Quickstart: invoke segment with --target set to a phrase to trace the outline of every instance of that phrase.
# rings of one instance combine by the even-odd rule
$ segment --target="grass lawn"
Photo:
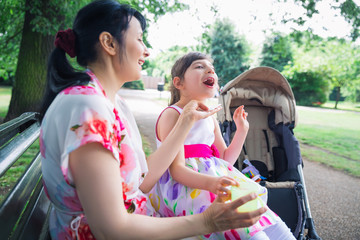
[[[28,166],[39,151],[39,142],[37,141],[29,147],[18,161],[0,178],[0,203],[3,201],[6,196],[8,192],[16,183],[20,176],[24,173]]]
[[[356,111],[360,112],[360,103],[342,102],[338,102],[338,104],[337,109],[341,110],[345,110]],[[335,103],[335,101],[328,101],[322,105],[322,108],[325,108],[334,109]]]
[[[297,126],[294,130],[296,136],[302,144],[302,155],[310,160],[314,160],[331,166],[335,168],[342,169],[351,174],[360,177],[360,113],[348,111],[325,110],[321,111],[313,108],[298,108],[299,120]],[[315,146],[312,148],[306,146],[306,145]]]
[[[5,116],[7,112],[8,106],[10,102],[11,94],[11,87],[5,87],[1,86],[0,89],[0,122],[2,122],[2,119],[6,117]]]

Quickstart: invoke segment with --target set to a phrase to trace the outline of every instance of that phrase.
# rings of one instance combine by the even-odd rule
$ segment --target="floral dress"
[[[219,154],[213,143],[215,139],[214,132],[214,122],[211,116],[207,118],[200,120],[194,124],[187,137],[184,144],[185,162],[186,166],[197,172],[213,176],[229,176],[240,182],[240,189],[242,182],[249,182],[255,184],[258,190],[257,193],[266,204],[267,200],[267,191],[266,189],[245,176],[239,171],[227,162],[219,158]],[[171,176],[168,169],[163,175],[155,186],[150,192],[149,197],[152,205],[159,215],[163,217],[169,217],[189,215],[200,213],[204,211],[215,199],[216,195],[209,191],[198,189],[193,189],[176,182]],[[263,214],[259,222],[248,228],[244,228],[209,234],[202,236],[198,236],[192,239],[248,239],[272,224],[282,220],[273,212],[270,209]],[[182,109],[175,105],[169,107],[173,108],[181,114]],[[157,136],[158,145],[161,144]]]
[[[47,111],[42,122],[40,137],[40,146],[42,161],[43,184],[46,194],[53,204],[49,222],[49,228],[52,239],[95,239],[89,227],[73,183],[73,178],[69,169],[69,153],[88,143],[97,142],[110,151],[118,164],[122,179],[123,196],[125,205],[129,213],[144,214],[152,215],[151,208],[147,208],[148,198],[139,189],[142,180],[147,171],[146,159],[142,147],[141,137],[134,119],[124,101],[120,96],[116,96],[116,106],[107,98],[99,82],[93,73],[87,70],[91,80],[87,85],[70,87],[59,93]]]

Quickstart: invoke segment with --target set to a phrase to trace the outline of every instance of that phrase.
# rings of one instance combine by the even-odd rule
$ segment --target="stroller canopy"
[[[232,121],[231,107],[237,106],[237,100],[242,100],[240,102],[254,105],[258,105],[275,108],[275,124],[281,123],[286,124],[292,123],[296,125],[297,118],[295,98],[288,82],[284,76],[278,71],[269,67],[256,67],[241,74],[226,84],[220,92],[220,101],[223,107],[218,113],[218,120],[222,123],[225,121]]]

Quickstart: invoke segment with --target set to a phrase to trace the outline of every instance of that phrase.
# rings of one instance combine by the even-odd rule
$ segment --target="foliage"
[[[287,69],[283,72],[285,76],[288,80],[292,88],[297,104],[305,106],[318,105],[322,103],[326,102],[327,98],[328,86],[328,81],[325,80],[321,72],[315,70],[311,70],[303,71],[295,67]]]
[[[90,0],[50,0],[22,0],[18,1],[14,0],[9,0],[4,3],[5,8],[0,8],[0,18],[1,22],[0,33],[0,47],[2,50],[0,65],[0,77],[11,79],[16,73],[15,80],[14,89],[7,117],[9,119],[24,111],[37,111],[45,83],[46,67],[46,60],[53,46],[52,41],[54,35],[60,29],[65,29],[71,27],[71,23],[76,13],[81,7],[90,2]],[[167,12],[172,12],[185,9],[187,5],[180,3],[176,0],[170,2],[163,0],[131,0],[122,2],[128,3],[141,11],[149,21],[154,20]],[[37,86],[37,90],[26,94],[21,94],[25,82],[31,86]],[[38,73],[38,76],[33,76],[32,72]],[[28,66],[29,61],[34,64]],[[146,44],[146,31],[144,34]],[[39,54],[33,54],[38,50]],[[28,88],[32,90],[35,88]]]
[[[135,89],[144,90],[144,85],[142,81],[140,80],[136,80],[138,81],[126,82],[123,86],[124,88]]]
[[[3,78],[7,85],[12,84],[14,79],[20,42],[24,19],[24,14],[27,9],[35,16],[30,23],[33,27],[33,31],[46,35],[48,34],[53,35],[60,29],[66,29],[71,27],[74,16],[79,9],[92,0],[58,0],[46,1],[46,7],[42,6],[41,0],[33,0],[29,1],[29,5],[25,6],[25,0],[8,0],[6,1],[1,1],[0,16],[0,78]],[[188,8],[187,4],[179,3],[178,0],[172,1],[172,4],[164,0],[152,0],[148,1],[142,0],[124,0],[120,3],[125,3],[131,5],[144,14],[149,23],[156,21],[160,16],[170,12],[181,11]],[[146,31],[144,34],[146,44],[150,46],[146,39]],[[59,20],[58,16],[62,16]]]
[[[18,45],[21,39],[22,25],[24,18],[24,11],[25,5],[24,1],[1,1],[0,14],[0,76],[3,80],[3,85],[11,85],[15,74],[16,63],[19,50]]]
[[[337,96],[336,107],[341,95],[348,96],[355,100],[358,96],[360,87],[359,83],[360,77],[360,66],[359,62],[360,56],[360,51],[359,47],[348,41],[342,39],[332,38],[325,39],[318,36],[309,31],[303,32],[293,32],[290,36],[293,41],[292,51],[293,53],[293,61],[294,67],[287,66],[286,69],[283,73],[286,75],[295,76],[293,72],[315,72],[315,75],[321,75],[322,81],[327,81],[329,88],[338,90],[338,92],[334,95]],[[318,87],[322,86],[328,88],[321,83]],[[329,93],[325,88],[325,94]]]
[[[210,32],[211,40],[211,49],[210,51],[211,55],[214,60],[214,66],[219,77],[219,84],[224,85],[231,80],[249,68],[248,64],[250,51],[250,48],[244,36],[240,36],[239,34],[235,32],[235,26],[230,20],[225,18],[226,19],[217,19],[212,27]]]
[[[354,41],[358,39],[360,35],[360,5],[356,4],[356,0],[345,0],[341,1],[337,0],[329,1],[331,8],[339,10],[341,14],[344,18],[352,27],[351,31],[349,34],[352,40]],[[320,13],[317,7],[317,3],[321,1],[318,0],[292,0],[296,3],[300,4],[304,8],[306,12],[306,16],[303,16],[296,18],[291,17],[289,18],[286,13],[283,19],[284,23],[290,22],[294,22],[299,25],[303,26],[307,20],[311,18],[315,15]],[[276,0],[282,2],[286,2],[289,0]]]
[[[293,60],[290,40],[288,36],[283,36],[279,33],[273,33],[273,35],[267,38],[264,43],[261,54],[261,61],[260,66],[268,66],[276,69],[281,72],[285,66],[291,64],[292,60]]]
[[[27,10],[34,16],[31,21],[32,31],[45,35],[55,35],[58,29],[71,26],[71,20],[79,8],[90,0],[71,1],[55,0],[50,1],[32,0],[25,1],[25,0],[10,0],[6,1],[1,1],[0,16],[0,54],[0,75],[8,84],[13,83],[15,75],[17,60],[19,52],[22,30],[23,32],[24,14]],[[60,19],[59,16],[63,16]]]
[[[335,108],[337,107],[337,103],[340,99],[339,98],[341,92],[343,95],[352,96],[356,99],[356,95],[360,88],[359,84],[360,82],[360,48],[356,46],[349,42],[332,39],[334,40],[327,41],[325,47],[320,49],[324,52],[324,65],[329,75],[331,86],[338,90],[338,94],[336,100]]]

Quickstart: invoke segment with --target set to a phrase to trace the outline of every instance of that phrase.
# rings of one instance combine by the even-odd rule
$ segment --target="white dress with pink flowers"
[[[124,100],[120,96],[116,97],[116,106],[107,98],[100,84],[93,73],[87,71],[92,80],[86,85],[70,87],[59,93],[47,111],[42,122],[40,137],[40,143],[42,162],[43,181],[46,192],[54,207],[50,216],[49,226],[52,239],[94,239],[86,220],[82,207],[73,184],[73,179],[69,170],[69,154],[81,146],[91,142],[97,142],[110,151],[118,164],[122,179],[122,183],[124,202],[129,213],[146,214],[152,215],[151,208],[146,207],[148,199],[139,189],[143,176],[147,171],[146,159],[142,147],[142,141],[134,119]]]

